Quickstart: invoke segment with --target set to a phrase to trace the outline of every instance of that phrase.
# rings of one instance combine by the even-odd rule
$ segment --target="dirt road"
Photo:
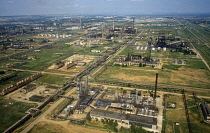
[[[39,122],[43,120],[45,116],[58,106],[64,99],[65,98],[62,98],[60,99],[53,104],[52,103],[51,107],[42,114],[28,126],[20,133],[26,133],[30,130]],[[68,96],[76,91],[76,88],[74,88],[71,90],[66,94],[64,95],[67,96]]]

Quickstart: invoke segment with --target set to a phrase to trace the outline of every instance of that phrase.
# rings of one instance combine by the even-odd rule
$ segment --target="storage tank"
[[[166,51],[168,49],[165,47],[163,47],[163,51]]]

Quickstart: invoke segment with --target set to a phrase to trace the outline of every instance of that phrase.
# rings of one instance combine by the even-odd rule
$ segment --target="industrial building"
[[[140,66],[140,64],[143,66],[157,67],[161,65],[160,59],[158,59],[154,60],[148,57],[144,57],[140,55],[135,55],[129,54],[126,56],[121,56],[116,60],[114,64],[122,65],[135,66]]]
[[[21,92],[26,93],[35,89],[36,89],[37,86],[34,84],[30,84],[26,86],[21,89]]]
[[[173,62],[172,60],[173,64],[175,64],[178,65],[176,64],[182,65],[186,65],[186,62],[184,60],[174,59],[173,58]]]
[[[205,120],[208,122],[210,121],[210,109],[207,103],[205,102],[203,103],[200,104],[200,105],[204,119]]]
[[[156,106],[155,105],[155,101],[153,97],[142,95],[142,93],[137,91],[138,90],[128,91],[124,90],[121,92],[123,93],[112,90],[105,90],[101,95],[101,96],[95,104],[95,109],[93,109],[90,113],[91,118],[97,120],[113,120],[119,123],[117,124],[123,127],[128,128],[133,124],[147,128],[155,130],[157,129],[157,120],[158,110]]]
[[[75,98],[74,102],[70,99],[68,103],[63,106],[59,111],[59,113],[55,114],[57,117],[66,119],[83,120],[85,119],[87,114],[90,114],[90,117],[95,120],[112,120],[117,122],[120,127],[130,128],[131,124],[135,124],[135,125],[144,127],[145,129],[157,131],[157,125],[158,109],[156,106],[156,97],[152,97],[149,95],[145,95],[145,93],[140,91],[134,90],[122,90],[121,92],[113,90],[105,89],[102,87],[93,87],[89,86],[88,81],[88,76],[86,76],[85,80],[77,79],[77,92],[76,94],[77,98]],[[134,56],[137,61],[141,56]]]
[[[90,113],[90,115],[92,119],[96,119],[100,121],[103,120],[113,120],[117,122],[117,123],[123,127],[128,128],[133,124],[144,127],[149,128],[156,130],[157,126],[157,118],[151,117],[142,116],[138,115],[130,114],[118,113],[110,111],[95,109],[93,109]]]

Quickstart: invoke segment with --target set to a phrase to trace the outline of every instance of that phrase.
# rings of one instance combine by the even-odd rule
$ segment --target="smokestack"
[[[158,73],[156,73],[156,77],[155,86],[154,99],[155,101],[156,99],[157,87],[158,77]]]

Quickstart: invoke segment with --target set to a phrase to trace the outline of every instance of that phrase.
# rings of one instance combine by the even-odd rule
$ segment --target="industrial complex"
[[[65,16],[61,17],[53,16],[32,16],[19,22],[19,18],[10,19],[7,17],[0,18],[0,51],[0,90],[1,96],[0,101],[2,105],[0,109],[2,113],[0,120],[5,123],[9,120],[5,127],[0,127],[0,131],[5,133],[18,132],[24,133],[29,132],[43,132],[42,130],[49,132],[58,132],[71,132],[69,126],[73,126],[79,133],[90,129],[96,132],[148,132],[161,133],[188,132],[209,131],[210,115],[209,101],[210,97],[209,84],[210,80],[209,73],[209,37],[204,34],[209,32],[203,23],[203,18],[198,18],[139,16]],[[52,124],[59,125],[56,129],[47,127]],[[7,21],[10,25],[4,25]],[[28,22],[27,19],[34,20]],[[10,114],[11,109],[14,113]]]

